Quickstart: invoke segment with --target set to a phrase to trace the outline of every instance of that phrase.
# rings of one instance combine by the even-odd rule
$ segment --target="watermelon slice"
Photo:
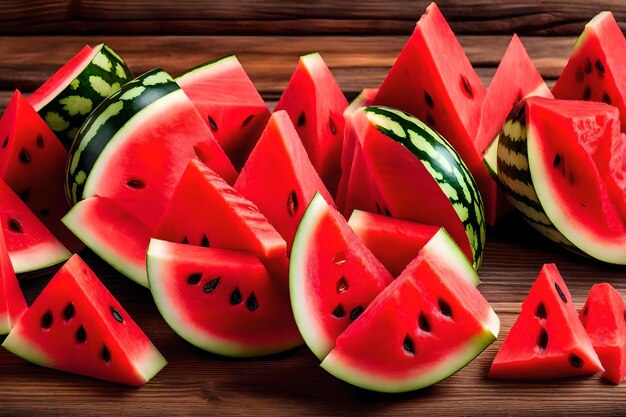
[[[236,167],[240,168],[244,163],[259,137],[270,116],[270,111],[242,66],[235,56],[231,55],[196,67],[177,77],[176,81],[187,95],[200,113],[218,142],[224,150]]]
[[[496,183],[482,162],[482,153],[477,152],[474,142],[479,127],[481,111],[486,94],[486,90],[445,19],[435,3],[431,3],[417,24],[413,33],[382,84],[374,101],[374,105],[387,106],[408,112],[426,123],[447,139],[461,157],[474,177],[485,203],[486,219],[491,223],[495,216],[491,211],[496,194]]]
[[[334,204],[333,200],[312,165],[294,127],[285,111],[278,111],[273,114],[262,135],[240,174],[234,186],[235,190],[254,203],[286,241],[288,254],[290,252],[296,230],[304,212],[316,192],[320,192],[329,204]]]
[[[497,354],[488,373],[490,378],[517,379],[534,379],[557,378],[581,375],[590,375],[604,370],[580,321],[568,289],[555,264],[545,264],[522,306],[522,310]]]
[[[364,312],[337,340],[334,348],[323,361],[321,366],[335,376],[357,386],[371,390],[387,392],[401,392],[419,389],[436,383],[458,371],[478,355],[498,337],[500,323],[498,317],[474,285],[478,280],[476,273],[448,235],[442,230],[425,247],[400,276],[377,297]],[[452,258],[461,261],[461,269],[449,268],[448,247],[452,250]]]
[[[68,157],[67,152],[55,135],[23,96],[16,89],[0,122],[0,137],[2,141],[0,147],[0,176],[20,197],[37,216],[64,245],[73,252],[82,249],[82,244],[61,222],[61,218],[70,209],[64,192],[65,170]]]
[[[121,58],[111,49],[103,43],[93,48],[86,46],[71,59],[28,98],[33,108],[37,111],[66,147],[69,149],[79,129],[90,113],[109,95],[132,78],[132,73]]]
[[[294,322],[288,298],[276,284],[256,256],[247,253],[173,243],[153,239],[150,244],[147,259],[150,287],[156,303],[165,320],[182,338],[207,351],[227,356],[246,357],[272,354],[293,348],[301,344],[302,340]]]
[[[0,335],[7,335],[27,309],[27,305],[16,277],[8,252],[2,228],[0,228]]]
[[[626,318],[625,313],[626,309],[621,295],[608,283],[600,283],[592,287],[585,304],[579,317],[605,370],[603,377],[615,384],[620,384],[626,376]]]
[[[367,306],[393,279],[391,275],[357,237],[340,214],[326,202],[322,195],[318,193],[314,197],[304,215],[296,234],[290,260],[290,287],[291,301],[296,322],[304,340],[308,346],[318,358],[323,359],[333,348],[336,338],[364,311]]]
[[[289,82],[274,111],[286,110],[302,141],[311,161],[331,194],[335,195],[340,177],[340,165],[344,126],[343,113],[347,107],[348,103],[323,59],[318,53],[301,56],[298,66]]]
[[[11,352],[34,364],[124,384],[138,386],[144,385],[166,365],[166,361],[142,331],[78,255],[74,255],[52,279],[1,345]]]
[[[373,105],[376,96],[378,92],[378,88],[364,88],[357,96],[355,99],[350,102],[348,106],[344,112],[344,118],[348,117],[355,111],[361,107],[365,107]]]
[[[586,25],[584,30],[576,42],[572,55],[552,91],[555,97],[561,99],[601,101],[615,106],[620,110],[621,127],[622,131],[626,131],[626,98],[624,94],[626,90],[626,74],[623,69],[626,65],[626,40],[620,28],[611,12],[605,11],[597,15]]]
[[[417,256],[419,252],[433,237],[440,229],[439,227],[396,219],[378,214],[355,210],[350,217],[348,224],[367,247],[394,277],[399,276],[413,259]]]

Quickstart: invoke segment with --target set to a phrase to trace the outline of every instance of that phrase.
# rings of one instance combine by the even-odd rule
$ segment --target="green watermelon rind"
[[[176,82],[183,81],[189,78],[193,78],[193,77],[202,73],[208,70],[213,70],[214,67],[218,65],[221,67],[227,64],[233,63],[233,65],[239,65],[237,60],[236,55],[227,55],[215,59],[197,66],[186,71],[175,78]]]
[[[43,242],[35,246],[30,247],[26,250],[21,250],[18,252],[9,253],[10,259],[16,274],[26,274],[31,272],[44,270],[47,268],[60,264],[69,258],[71,254],[63,245],[58,242],[54,243],[49,243]]]

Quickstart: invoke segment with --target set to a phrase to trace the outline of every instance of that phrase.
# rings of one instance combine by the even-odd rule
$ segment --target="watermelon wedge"
[[[579,317],[605,370],[603,377],[615,384],[620,384],[626,376],[626,309],[621,295],[608,283],[594,284],[591,289],[586,302]]]
[[[339,336],[333,349],[323,361],[321,366],[335,376],[354,385],[371,390],[387,392],[401,392],[419,389],[436,383],[458,371],[478,355],[497,338],[500,325],[498,317],[475,287],[478,277],[472,267],[443,229],[433,238],[407,267],[405,271],[374,300],[358,319]],[[452,249],[453,258],[460,261],[461,268],[450,268],[447,249]]]
[[[349,219],[348,224],[365,245],[377,258],[394,277],[398,277],[411,261],[417,256],[420,251],[433,237],[440,229],[439,227],[397,219],[382,215],[358,210],[354,210]]]
[[[535,379],[556,378],[594,374],[604,370],[580,321],[568,289],[555,264],[545,264],[522,306],[522,311],[505,339],[492,364],[489,373],[489,378],[514,379]]]
[[[7,335],[28,308],[23,294],[21,290],[10,259],[2,229],[0,227],[0,335]]]
[[[340,166],[344,127],[343,113],[347,107],[348,103],[323,59],[318,53],[301,56],[298,65],[279,101],[275,107],[275,111],[283,110],[287,112],[301,139],[312,163],[316,169],[330,193],[335,195],[340,177]]]
[[[144,385],[166,365],[166,361],[137,325],[78,255],[74,255],[58,272],[23,316],[2,344],[4,348],[28,361],[38,365],[118,383],[137,386]]]
[[[148,271],[151,291],[161,313],[173,330],[186,340],[204,350],[226,356],[245,357],[273,354],[301,345],[302,340],[294,321],[288,298],[276,284],[257,257],[248,253],[174,243],[153,239],[150,244],[147,256]]]
[[[235,56],[231,55],[199,66],[188,71],[176,78],[176,81],[190,99],[225,152],[237,168],[242,167],[254,145],[259,137],[270,116],[270,111],[238,60]]]
[[[329,204],[334,205],[334,202],[310,161],[297,133],[285,111],[278,111],[272,115],[262,135],[240,174],[234,186],[235,190],[255,204],[286,241],[288,254],[290,252],[296,230],[304,212],[316,192],[320,192]]]

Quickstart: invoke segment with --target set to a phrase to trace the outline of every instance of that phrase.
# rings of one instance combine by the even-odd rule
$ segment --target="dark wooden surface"
[[[485,375],[498,347],[519,312],[520,305],[543,263],[556,262],[580,308],[592,283],[608,280],[626,296],[626,268],[603,265],[562,251],[535,234],[513,217],[488,234],[485,261],[480,271],[481,289],[502,320],[501,338],[469,366],[439,385],[422,391],[400,395],[380,395],[360,390],[336,380],[319,367],[315,357],[304,347],[278,356],[253,360],[231,360],[204,353],[178,338],[159,316],[148,291],[125,279],[88,251],[84,257],[171,363],[144,388],[135,389],[36,367],[0,349],[0,415],[164,415],[256,415],[446,415],[601,415],[625,413],[626,385],[614,387],[595,377],[536,383],[518,383],[486,380]],[[188,68],[221,55],[236,53],[266,100],[274,104],[287,82],[300,54],[320,50],[349,99],[363,88],[379,85],[428,1],[282,1],[190,1],[169,2],[84,0],[0,0],[0,111],[5,107],[14,88],[29,94],[85,43],[108,42],[138,74],[159,65],[175,75]],[[622,1],[546,1],[525,3],[508,0],[494,2],[486,0],[456,1],[447,0],[439,3],[455,30],[464,35],[459,38],[484,82],[488,83],[513,31],[520,32],[533,60],[551,85],[557,77],[584,22],[600,10],[611,9],[626,23],[626,3]],[[22,282],[28,300],[32,302],[50,277]]]

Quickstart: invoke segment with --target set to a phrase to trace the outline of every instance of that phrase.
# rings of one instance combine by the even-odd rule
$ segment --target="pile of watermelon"
[[[349,105],[320,54],[303,55],[277,106],[271,111],[234,55],[215,60],[174,77],[159,67],[137,77],[108,45],[86,46],[27,99],[16,91],[0,122],[0,271],[0,330],[8,336],[2,346],[15,354],[40,365],[130,385],[143,385],[166,365],[165,359],[77,254],[85,245],[124,275],[150,291],[163,318],[181,338],[208,352],[234,357],[270,355],[306,344],[329,373],[356,386],[381,392],[402,392],[430,386],[462,369],[497,338],[501,323],[477,287],[487,229],[514,208],[536,230],[570,250],[610,263],[626,264],[626,134],[626,73],[626,41],[610,12],[601,13],[587,25],[563,74],[552,91],[545,85],[518,37],[514,36],[488,89],[484,87],[438,7],[430,4],[380,88],[367,88]],[[489,376],[500,378],[542,378],[596,373],[604,368],[608,379],[619,384],[626,372],[626,329],[623,300],[609,285],[594,286],[579,320],[566,287],[555,266],[546,266],[529,294],[519,318],[494,361]],[[37,275],[64,263],[30,308],[26,305],[16,277]]]

